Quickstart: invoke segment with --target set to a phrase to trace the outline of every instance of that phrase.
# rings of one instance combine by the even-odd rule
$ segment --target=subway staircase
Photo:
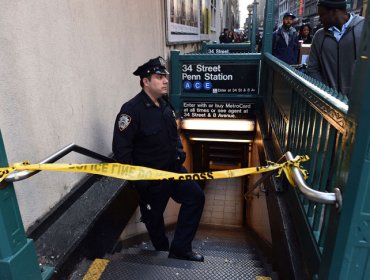
[[[251,279],[256,280],[278,279],[276,273],[272,272],[271,267],[264,261],[255,245],[253,238],[249,235],[247,229],[238,227],[232,228],[221,228],[214,226],[210,226],[202,225],[198,230],[197,235],[193,242],[193,250],[204,255],[205,259],[204,263],[187,261],[172,259],[168,259],[168,252],[161,252],[155,251],[150,241],[142,241],[132,244],[128,247],[124,246],[120,251],[110,255],[106,255],[103,259],[89,260],[83,260],[69,279],[72,280],[82,279],[87,280],[93,280],[97,279],[104,280],[135,279],[206,279]],[[173,231],[169,233],[170,240],[173,235]]]
[[[243,162],[243,158],[245,158],[245,152],[243,149],[243,145],[237,144],[211,143],[207,145],[209,165],[209,170],[223,170],[235,168],[240,168]]]

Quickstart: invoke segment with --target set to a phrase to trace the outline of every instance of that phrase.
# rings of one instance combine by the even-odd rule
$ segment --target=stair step
[[[211,144],[208,146],[208,150],[211,151],[223,151],[231,153],[242,153],[243,149],[241,146],[229,145],[219,145]]]
[[[168,258],[168,252],[161,252],[153,251],[155,254],[140,253],[134,254],[123,253],[125,254],[116,254],[110,257],[109,259],[114,261],[117,260],[128,262],[138,263],[167,266],[184,268],[199,269],[216,269],[220,266],[225,267],[225,266],[230,267],[242,269],[246,267],[250,267],[263,268],[262,264],[263,263],[257,260],[248,258],[244,259],[235,259],[231,260],[226,258],[205,255],[205,259],[204,263],[200,262],[186,261]]]
[[[217,250],[219,251],[207,250],[194,250],[197,252],[205,256],[206,261],[219,261],[237,263],[243,261],[250,260],[259,261],[256,255],[250,252],[243,253],[239,253],[227,251],[223,251]],[[123,254],[139,254],[143,255],[167,257],[169,252],[161,252],[153,250],[136,248],[128,248],[130,249],[125,249],[120,252]]]
[[[194,239],[192,243],[193,245],[198,246],[204,245],[205,246],[220,246],[236,248],[253,248],[253,247],[249,241],[241,240],[215,240],[208,238],[204,238],[206,239]]]
[[[209,158],[213,158],[230,159],[235,159],[240,160],[243,155],[239,153],[237,154],[232,154],[225,152],[213,152],[208,154]]]
[[[208,245],[202,246],[201,245],[199,246],[193,245],[193,250],[195,251],[204,252],[208,251],[217,252],[221,252],[235,254],[235,253],[240,254],[255,254],[256,251],[252,248],[234,248],[230,247],[214,246],[206,246]]]
[[[193,241],[192,243],[192,247],[194,251],[206,251],[204,250],[220,251],[234,253],[246,253],[253,254],[257,251],[254,248],[249,245],[245,244],[241,244],[237,245],[236,243],[230,242],[206,241],[208,242],[202,241]],[[133,246],[133,247],[143,249],[155,250],[151,242],[143,242],[141,243]]]
[[[243,270],[230,270],[229,266],[209,267],[203,263],[204,269],[183,268],[158,265],[154,265],[139,263],[123,262],[119,260],[112,260],[108,265],[99,280],[136,279],[144,280],[148,279],[153,280],[178,279],[195,279],[199,280],[206,279],[234,279],[255,280],[257,276],[266,276],[264,269],[260,268],[250,267]],[[202,263],[187,262],[190,266],[202,265]],[[172,260],[179,262],[184,262],[179,260]]]
[[[241,164],[239,163],[234,163],[216,162],[210,161],[209,164],[209,169],[212,170],[221,170],[236,169],[241,168]]]
[[[83,279],[84,276],[87,272],[90,266],[93,262],[93,261],[87,259],[83,259],[74,270],[74,272],[70,275],[68,279],[71,280],[79,280]]]

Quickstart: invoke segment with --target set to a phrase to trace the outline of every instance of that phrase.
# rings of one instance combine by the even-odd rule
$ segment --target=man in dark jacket
[[[347,12],[346,7],[346,0],[319,0],[317,4],[318,6],[318,13],[323,27],[316,32],[314,36],[308,61],[308,65],[307,74],[333,88],[349,97],[351,90],[354,65],[358,57],[358,48],[360,44],[361,35],[364,23],[364,18]]]
[[[221,43],[229,43],[228,34],[229,33],[227,28],[224,28],[224,30],[219,37],[220,44]]]
[[[288,12],[283,15],[283,23],[273,34],[273,39],[272,54],[288,64],[297,64],[298,58],[298,38],[297,34],[296,29],[292,27],[292,23],[295,18],[294,14]]]
[[[113,151],[116,159],[119,163],[136,165],[179,173],[187,173],[186,169],[182,165],[185,159],[185,154],[182,149],[181,141],[177,132],[175,113],[172,107],[166,99],[168,84],[167,72],[163,58],[157,57],[140,66],[133,74],[140,77],[141,92],[123,105],[115,121],[113,140]],[[157,251],[170,251],[168,257],[194,261],[204,261],[203,256],[192,251],[192,241],[195,236],[203,210],[205,199],[203,191],[195,181],[189,180],[184,181],[166,180],[150,181],[135,181],[135,187],[140,197],[139,205],[142,216],[142,220],[145,224],[154,247]],[[170,247],[166,234],[163,214],[170,197],[181,205],[174,236]]]

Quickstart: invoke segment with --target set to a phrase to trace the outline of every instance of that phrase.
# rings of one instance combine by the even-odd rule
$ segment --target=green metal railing
[[[269,129],[282,154],[290,149],[294,154],[308,154],[312,159],[304,166],[311,172],[307,184],[318,190],[332,192],[335,187],[340,188],[343,195],[343,203],[340,211],[334,207],[309,201],[294,189],[289,189],[289,206],[304,254],[306,270],[314,279],[370,279],[369,221],[370,213],[370,182],[369,178],[370,168],[370,131],[368,127],[370,115],[369,107],[370,101],[370,9],[365,10],[366,16],[355,68],[353,86],[350,100],[339,93],[292,68],[271,55],[274,0],[266,1],[262,56],[261,79],[269,83],[261,83],[259,91],[263,97],[265,112],[263,116],[267,120]]]
[[[309,171],[310,176],[306,183],[313,189],[322,192],[334,192],[335,187],[345,193],[350,158],[355,137],[356,122],[348,113],[348,101],[346,97],[287,65],[268,53],[264,53],[263,58],[262,70],[266,70],[267,79],[271,82],[263,96],[265,111],[265,116],[271,132],[272,137],[278,144],[281,155],[290,150],[294,155],[309,155],[310,161],[303,166]],[[339,208],[307,200],[297,189],[288,189],[289,195],[289,203],[294,210],[292,214],[295,227],[300,239],[304,257],[309,273],[313,277],[318,276],[322,279],[327,279],[318,273],[322,270],[323,254],[327,255],[327,251],[332,251],[334,237],[337,232],[337,227],[340,217]]]
[[[311,160],[303,165],[311,173],[307,183],[314,191],[336,193],[337,189],[346,195],[348,191],[346,187],[351,155],[355,139],[357,123],[355,118],[348,113],[349,107],[347,97],[284,63],[270,54],[271,33],[266,31],[263,54],[181,54],[177,51],[171,51],[171,91],[170,98],[176,109],[177,113],[181,112],[183,101],[223,101],[223,100],[244,102],[249,101],[255,102],[257,111],[264,111],[263,117],[267,123],[269,131],[280,150],[281,155],[289,151],[296,155],[308,155]],[[303,256],[308,275],[314,278],[326,279],[328,275],[336,273],[325,267],[337,258],[344,258],[344,255],[332,256],[335,244],[342,213],[336,205],[327,205],[309,200],[296,189],[287,188],[287,203],[291,206],[294,225],[303,249]],[[185,91],[183,87],[182,70],[183,65],[199,64],[212,65],[228,63],[247,63],[256,64],[261,60],[260,77],[261,82],[258,88],[258,94],[213,94],[200,92],[195,90]],[[272,8],[270,1],[267,6]]]
[[[17,171],[7,177],[4,181],[0,183],[0,276],[0,280],[21,280],[26,279],[39,280],[49,280],[53,275],[56,268],[49,265],[40,264],[39,265],[33,240],[27,237],[24,229],[14,188],[13,182],[26,179],[38,173],[40,171]],[[97,153],[72,143],[56,152],[38,163],[52,163],[62,158],[69,153],[74,152],[105,162],[115,162],[110,158]],[[7,167],[8,163],[2,136],[0,130],[0,167]]]
[[[50,278],[54,272],[54,268],[49,266],[39,266],[33,240],[26,237],[13,184],[2,182],[0,185],[0,244],[0,279],[8,280],[19,279],[46,280]],[[0,130],[0,167],[7,167],[8,163],[2,136]]]

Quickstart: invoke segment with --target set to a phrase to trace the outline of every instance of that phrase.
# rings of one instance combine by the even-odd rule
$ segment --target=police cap
[[[133,73],[136,76],[140,76],[140,78],[142,78],[148,76],[152,74],[156,74],[165,75],[170,73],[166,70],[166,62],[162,57],[158,56],[157,58],[150,59],[150,60],[137,68]]]
[[[284,13],[283,18],[288,17],[292,17],[292,19],[295,19],[296,17],[293,13],[289,12],[285,12],[287,13]]]

